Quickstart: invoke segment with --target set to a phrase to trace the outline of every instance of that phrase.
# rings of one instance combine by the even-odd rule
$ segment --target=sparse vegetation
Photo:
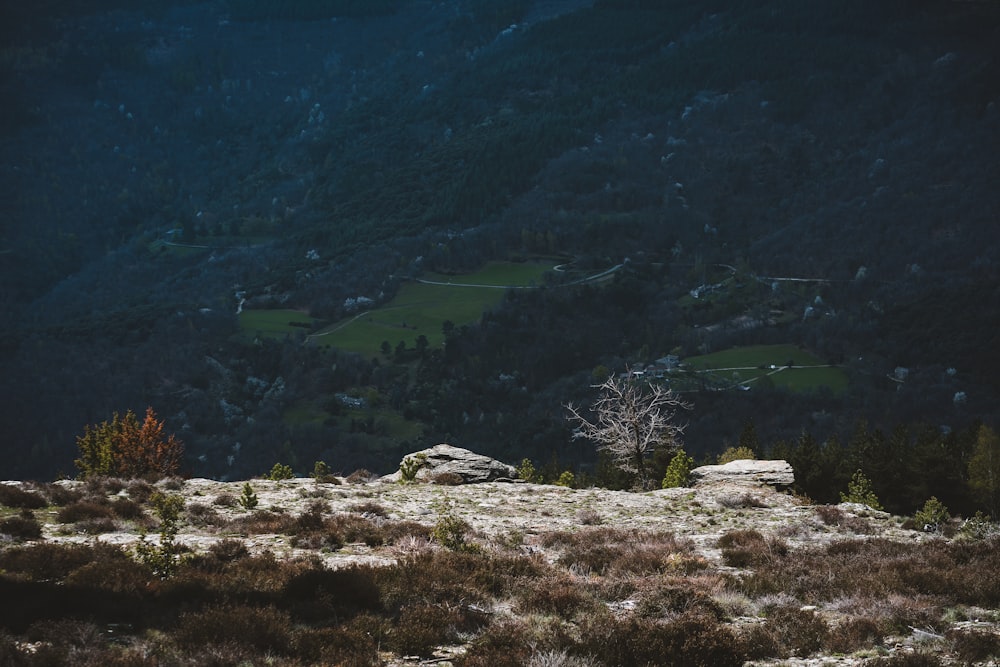
[[[635,511],[602,502],[601,513],[566,501],[594,493],[518,485],[462,486],[444,491],[432,485],[386,486],[376,502],[364,485],[341,487],[322,499],[300,491],[316,487],[312,479],[259,485],[273,510],[247,514],[230,504],[214,504],[225,486],[193,496],[155,490],[138,508],[159,520],[159,539],[126,549],[106,544],[73,545],[28,537],[0,546],[0,594],[32,601],[28,606],[0,611],[0,629],[9,637],[41,642],[60,655],[71,647],[67,624],[82,614],[120,628],[113,643],[98,635],[72,645],[76,655],[107,661],[127,650],[141,652],[155,636],[157,650],[195,663],[211,655],[242,661],[290,664],[336,659],[345,664],[370,665],[377,654],[433,656],[443,645],[462,644],[469,650],[455,662],[465,665],[553,664],[618,665],[622,659],[712,666],[838,653],[890,652],[885,659],[913,656],[885,646],[902,645],[914,627],[940,637],[928,659],[948,654],[966,662],[987,660],[997,652],[994,633],[954,623],[972,617],[998,620],[984,611],[1000,606],[995,538],[916,539],[891,518],[867,517],[874,530],[898,534],[901,539],[854,538],[849,509],[803,506],[763,488],[746,491],[788,522],[816,520],[830,533],[817,545],[814,535],[770,523],[769,512],[747,515],[747,502],[711,504],[695,486],[687,499],[671,499],[670,524],[686,527],[678,532],[616,526]],[[530,504],[532,533],[504,539],[477,531],[471,521],[483,521],[478,506],[499,489],[515,507],[520,493]],[[440,511],[434,526],[396,516],[411,511],[408,494],[420,494]],[[101,495],[126,484],[95,482],[76,506],[112,507],[122,498],[103,504]],[[353,559],[369,551],[379,559],[331,569],[322,563],[329,558]],[[182,534],[215,536],[210,545],[184,552]],[[295,549],[280,556],[250,545],[255,535],[267,535],[266,543]],[[648,504],[652,517],[664,514],[659,494],[627,494]],[[716,531],[717,542],[700,547],[685,531]],[[550,520],[568,522],[569,529],[538,529],[539,518],[553,512]],[[708,506],[716,523],[702,524]],[[721,550],[720,556],[706,556],[704,548]]]

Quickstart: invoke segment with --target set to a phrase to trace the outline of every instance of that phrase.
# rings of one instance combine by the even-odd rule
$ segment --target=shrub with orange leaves
[[[128,478],[163,478],[177,473],[183,451],[183,443],[171,435],[164,435],[164,423],[157,419],[152,407],[148,407],[142,424],[130,409],[122,418],[116,412],[110,422],[106,421],[97,426],[86,425],[83,435],[76,438],[81,457],[75,461],[81,477],[108,476]]]

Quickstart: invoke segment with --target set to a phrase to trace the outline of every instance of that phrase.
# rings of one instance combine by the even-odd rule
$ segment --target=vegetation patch
[[[815,391],[825,387],[835,393],[845,392],[848,384],[847,374],[841,369],[828,364],[820,358],[794,345],[782,344],[738,347],[709,354],[684,359],[683,365],[696,374],[699,383],[720,388],[775,386],[798,392]]]
[[[383,342],[387,342],[393,355],[402,343],[402,351],[417,349],[419,337],[423,336],[428,347],[439,347],[445,339],[444,326],[446,322],[459,326],[476,322],[486,310],[500,303],[506,287],[529,287],[540,283],[550,264],[537,262],[491,262],[475,273],[450,275],[429,274],[419,282],[405,283],[392,300],[381,306],[339,322],[316,333],[310,339],[319,344],[359,353],[368,358],[384,356]]]
[[[315,320],[303,312],[292,309],[246,309],[239,314],[239,322],[241,330],[240,339],[249,342],[261,338],[283,339],[308,332],[315,325]]]

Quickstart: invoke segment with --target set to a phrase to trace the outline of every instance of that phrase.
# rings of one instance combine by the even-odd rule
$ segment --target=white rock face
[[[791,486],[794,482],[794,471],[790,464],[783,460],[736,460],[722,465],[709,465],[696,468],[691,471],[691,478],[694,485],[698,486],[727,483],[742,483],[750,485],[765,485],[781,487]]]
[[[409,454],[403,459],[419,462],[420,467],[416,475],[417,481],[425,481],[436,475],[444,473],[453,473],[459,475],[465,484],[488,482],[500,479],[515,479],[517,470],[512,466],[486,456],[475,453],[469,450],[445,444],[440,444],[431,448]],[[387,481],[399,481],[402,474],[398,471],[383,478]]]

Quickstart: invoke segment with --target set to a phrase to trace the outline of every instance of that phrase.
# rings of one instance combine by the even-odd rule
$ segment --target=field
[[[314,343],[360,353],[367,357],[379,356],[381,343],[387,340],[394,349],[400,341],[412,349],[418,336],[422,335],[426,337],[430,347],[440,346],[444,339],[442,327],[446,320],[457,326],[476,322],[485,310],[500,302],[506,287],[525,287],[540,283],[544,273],[551,268],[551,264],[535,262],[516,263],[506,262],[492,262],[476,273],[449,276],[429,273],[422,281],[404,284],[394,299],[383,306],[339,322],[310,336]]]
[[[836,393],[845,391],[848,384],[847,376],[842,369],[829,365],[823,360],[808,352],[793,345],[762,345],[735,348],[706,355],[688,358],[683,361],[685,367],[707,378],[707,384],[720,388],[740,386],[752,388],[756,384],[767,383],[794,391],[813,391],[825,387]]]
[[[283,339],[287,336],[306,333],[314,323],[314,319],[301,311],[290,309],[246,309],[240,313],[239,318],[241,330],[241,339],[250,342],[258,337]]]

